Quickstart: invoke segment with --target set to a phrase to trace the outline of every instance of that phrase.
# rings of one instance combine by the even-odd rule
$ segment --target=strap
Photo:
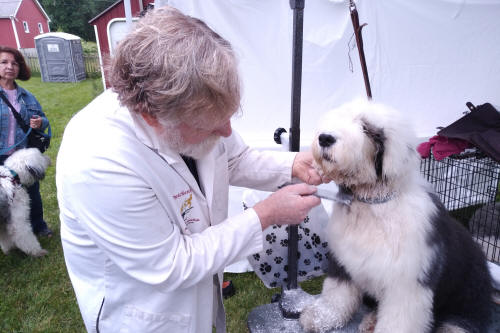
[[[20,115],[15,109],[6,96],[2,93],[0,93],[0,96],[10,109],[19,125],[25,133],[28,132],[28,131],[30,127],[26,125],[26,124],[22,119]]]
[[[349,0],[349,7],[351,18],[352,23],[360,60],[365,86],[365,88],[368,99],[372,98],[371,88],[370,85],[368,72],[366,62],[364,51],[362,35],[362,28],[367,25],[366,23],[361,25],[359,23],[359,18],[357,9],[355,4],[353,0]]]
[[[10,147],[14,147],[23,142],[25,138],[27,138],[30,133],[33,129],[24,122],[19,114],[7,98],[3,93],[0,93],[0,96],[10,109],[19,125],[21,128],[26,134],[24,138],[18,143]],[[39,132],[45,137],[50,138],[52,137],[50,122],[48,125],[48,134],[46,134],[42,131]]]
[[[27,138],[31,132],[32,129],[25,124],[18,112],[16,112],[14,107],[3,93],[0,93],[0,96],[2,99],[7,105],[12,112],[16,120],[25,133],[26,133],[22,140],[9,147],[4,148],[0,150],[0,155],[4,155],[11,150],[15,148],[27,139]]]
[[[30,127],[28,131],[20,141],[14,144],[9,147],[4,148],[0,149],[0,155],[4,155],[8,152],[15,148],[27,139],[32,130]]]

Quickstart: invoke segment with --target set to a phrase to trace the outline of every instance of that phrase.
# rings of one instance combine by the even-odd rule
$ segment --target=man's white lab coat
[[[89,332],[130,332],[201,333],[210,331],[220,298],[214,291],[213,276],[222,272],[225,266],[262,250],[263,242],[260,222],[254,210],[249,209],[234,217],[227,219],[228,185],[244,186],[264,190],[273,190],[290,180],[294,154],[283,152],[261,153],[248,148],[235,133],[221,140],[214,150],[197,164],[202,191],[179,155],[166,148],[143,119],[120,106],[114,93],[106,91],[75,116],[66,128],[57,160],[56,177],[61,225],[61,236],[66,264],[86,327]]]

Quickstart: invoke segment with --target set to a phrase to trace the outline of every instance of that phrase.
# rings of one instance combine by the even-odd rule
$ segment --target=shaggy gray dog
[[[25,188],[34,184],[35,182],[44,178],[46,169],[50,164],[50,159],[42,154],[37,148],[28,148],[16,151],[9,157],[5,160],[4,165],[0,166],[0,247],[6,255],[12,247],[16,247],[27,254],[33,256],[42,256],[48,253],[46,250],[42,249],[36,237],[33,233],[30,221],[30,213],[29,196]]]
[[[338,185],[343,196],[350,196],[351,203],[335,203],[327,230],[330,250],[330,268],[321,295],[301,312],[300,323],[307,332],[325,332],[345,325],[360,306],[364,295],[369,297],[377,303],[372,313],[366,316],[360,327],[360,331],[411,333],[443,333],[486,332],[491,304],[491,280],[484,255],[465,228],[450,217],[431,187],[422,177],[419,170],[420,159],[416,151],[416,138],[411,128],[398,113],[386,106],[359,99],[327,114],[323,120],[312,146],[313,155],[320,171],[329,177]]]

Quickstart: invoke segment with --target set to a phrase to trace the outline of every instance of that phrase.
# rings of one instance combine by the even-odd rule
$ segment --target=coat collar
[[[141,142],[155,151],[160,154],[167,163],[172,165],[178,163],[183,163],[182,159],[179,154],[173,151],[166,145],[161,142],[158,136],[153,128],[147,124],[145,120],[138,114],[127,110],[132,118],[135,129],[136,136]]]

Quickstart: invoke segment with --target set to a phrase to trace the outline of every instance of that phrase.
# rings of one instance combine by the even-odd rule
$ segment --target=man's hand
[[[259,202],[253,207],[259,217],[262,226],[262,230],[273,224],[281,225],[286,224],[299,224],[305,219],[309,211],[315,206],[319,205],[321,201],[318,197],[311,195],[316,192],[316,187],[302,183],[284,187],[270,195],[268,198]]]
[[[294,160],[292,168],[292,177],[298,178],[304,182],[308,184],[314,185],[318,185],[323,183],[327,183],[331,181],[328,177],[322,176],[314,166],[314,161],[311,152],[298,152]]]

